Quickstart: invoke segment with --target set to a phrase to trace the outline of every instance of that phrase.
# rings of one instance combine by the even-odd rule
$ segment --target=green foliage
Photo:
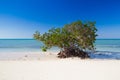
[[[41,34],[37,31],[34,35],[34,37],[35,39],[40,41],[44,43],[44,46],[42,48],[43,51],[45,51],[50,48],[54,46],[57,47],[59,47],[61,50],[65,50],[63,49],[71,47],[74,48],[79,48],[81,50],[94,50],[94,43],[96,39],[97,34],[96,33],[97,30],[95,26],[95,22],[91,22],[89,21],[87,22],[78,21],[74,22],[70,24],[65,25],[63,28],[53,28],[51,29],[47,32],[43,34]]]

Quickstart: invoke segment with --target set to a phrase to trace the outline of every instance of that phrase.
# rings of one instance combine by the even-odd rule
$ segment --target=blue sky
[[[78,20],[89,21],[96,21],[96,26],[98,30],[98,38],[120,38],[120,1],[118,0],[0,0],[0,38],[32,38],[33,33],[37,30],[41,32],[42,33],[46,31],[52,27],[61,27],[65,24]]]

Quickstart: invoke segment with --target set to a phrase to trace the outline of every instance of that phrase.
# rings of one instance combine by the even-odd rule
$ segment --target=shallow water
[[[96,39],[95,47],[96,45],[96,50],[99,51],[105,51],[116,52],[120,52],[120,39],[98,39],[97,41]]]
[[[42,43],[33,39],[0,39],[0,51],[11,51],[9,50],[14,51],[40,51],[40,45],[44,45]],[[95,48],[96,46],[96,51],[107,51],[116,52],[120,52],[120,39],[98,39],[97,41],[96,39]],[[54,51],[56,49],[57,51],[57,48],[53,48]]]
[[[44,45],[42,43],[33,39],[0,39],[0,53],[7,52],[41,52],[40,47],[42,45]],[[97,42],[95,44],[96,50],[97,51],[93,54],[90,54],[91,58],[104,59],[120,59],[120,39],[99,39],[95,41]],[[60,49],[53,47],[55,48],[53,48],[50,50],[48,51],[58,52],[59,50]]]

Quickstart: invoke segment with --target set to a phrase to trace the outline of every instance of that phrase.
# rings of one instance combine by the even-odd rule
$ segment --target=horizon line
[[[23,40],[21,39],[31,40],[35,38],[0,38],[0,40],[11,40],[20,39]],[[97,40],[102,39],[120,39],[120,38],[96,38]]]

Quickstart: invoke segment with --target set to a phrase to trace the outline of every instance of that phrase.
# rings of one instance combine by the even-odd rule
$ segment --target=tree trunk
[[[89,58],[89,55],[85,52],[77,48],[65,48],[64,50],[59,52],[58,55],[59,58],[63,58],[72,57],[79,57],[83,59],[88,58]]]

